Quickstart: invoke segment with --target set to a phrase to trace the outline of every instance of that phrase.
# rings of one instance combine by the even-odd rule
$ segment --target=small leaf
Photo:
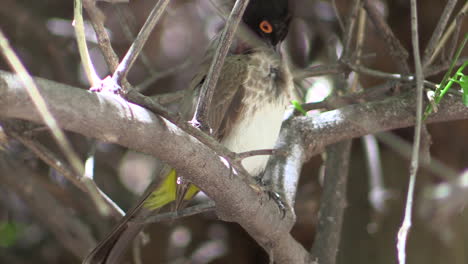
[[[295,109],[297,111],[301,113],[305,116],[307,115],[307,111],[305,111],[300,103],[296,100],[292,100],[291,102]]]
[[[0,247],[9,247],[13,245],[15,243],[19,236],[21,229],[19,225],[15,223],[7,222],[0,222]]]

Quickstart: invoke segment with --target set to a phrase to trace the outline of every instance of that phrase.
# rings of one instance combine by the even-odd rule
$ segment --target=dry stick
[[[114,72],[112,77],[116,84],[120,84],[127,75],[133,64],[136,60],[154,27],[161,17],[163,13],[169,4],[170,0],[159,0],[152,10],[139,33],[119,65]]]
[[[68,140],[49,110],[47,105],[44,99],[41,95],[38,88],[29,74],[9,44],[8,41],[2,31],[0,29],[0,49],[3,55],[13,70],[17,73],[20,78],[20,80],[26,89],[36,108],[39,111],[44,122],[51,131],[55,139],[73,168],[80,176],[84,170],[83,164],[74,151]]]
[[[137,218],[130,222],[136,223],[147,224],[160,222],[165,221],[172,221],[181,218],[198,214],[206,212],[214,211],[216,209],[214,201],[210,201],[200,204],[185,208],[177,211],[148,216],[143,219]]]
[[[40,114],[44,122],[50,130],[55,140],[64,154],[66,158],[71,165],[76,174],[83,175],[84,171],[84,166],[80,159],[72,147],[70,143],[49,110],[47,105],[38,88],[31,77],[10,46],[2,31],[0,29],[0,48],[4,56],[13,69],[18,75],[22,83],[26,89],[36,108]],[[91,183],[85,177],[81,177],[83,183],[87,186],[88,192],[99,211],[104,215],[108,215],[112,211],[102,196],[93,188]]]
[[[345,36],[343,42],[344,50],[342,54],[341,59],[346,61],[349,59],[350,55],[350,48],[355,25],[361,4],[361,0],[354,0],[352,5],[353,7],[349,16],[349,18],[345,32]]]
[[[29,138],[21,135],[13,131],[7,132],[17,140],[27,147],[43,161],[52,168],[56,170],[66,178],[78,188],[84,192],[88,192],[89,188],[81,179],[82,175],[78,175],[74,172],[52,152],[40,143]],[[96,186],[94,182],[91,182],[93,185],[92,189],[96,190],[110,209],[111,207],[111,214],[114,218],[119,219],[124,215],[124,212],[104,193]]]
[[[467,14],[465,13],[461,13],[463,14],[460,14],[455,18],[456,26],[454,35],[451,40],[448,48],[448,54],[447,58],[452,59],[453,58],[458,46],[458,43],[461,30],[463,23],[463,17],[464,19]]]
[[[377,139],[384,144],[389,148],[403,157],[409,160],[411,159],[411,144],[403,139],[394,134],[390,132],[381,132],[376,135]],[[458,172],[452,168],[446,165],[438,159],[432,158],[430,161],[426,160],[421,160],[420,165],[435,174],[442,179],[449,181],[453,180],[458,176]]]
[[[135,38],[136,26],[135,16],[129,12],[120,5],[114,5],[113,8],[117,14],[117,19],[122,30],[123,34],[128,42],[133,42]],[[156,74],[156,71],[152,65],[151,61],[145,53],[145,51],[141,51],[139,58],[141,62],[145,67],[148,72],[152,75]]]
[[[367,75],[386,79],[404,81],[408,82],[410,81],[414,81],[414,76],[410,75],[404,75],[396,73],[388,73],[376,70],[371,69],[361,65],[356,65],[348,63],[347,66],[357,73],[359,73]]]
[[[366,155],[368,175],[370,187],[369,189],[368,198],[373,210],[379,213],[384,213],[387,207],[386,203],[389,197],[390,197],[389,192],[385,187],[379,146],[375,135],[367,135],[363,137],[362,142]]]
[[[351,140],[345,140],[326,147],[325,176],[324,187],[319,209],[317,230],[318,230],[311,252],[312,257],[315,262],[320,263],[335,264],[340,242],[343,218],[346,205],[346,190],[352,142]],[[361,0],[355,0],[351,11],[350,18],[346,27],[344,43],[344,50],[341,59],[345,60],[349,59],[352,35],[361,4]],[[362,32],[365,27],[360,27],[356,41],[359,42],[359,38],[363,39],[364,32]],[[365,12],[361,12],[361,16],[365,16]],[[340,90],[345,91],[344,87]],[[349,91],[349,88],[345,90]]]
[[[292,73],[295,79],[303,79],[311,77],[327,75],[334,74],[338,74],[342,73],[346,70],[346,66],[342,63],[333,63],[335,64],[313,66],[305,69],[298,69],[293,71]]]
[[[234,35],[244,12],[250,0],[237,0],[230,14],[222,33],[218,47],[216,49],[209,71],[202,87],[200,93],[194,116],[191,123],[199,126],[203,131],[207,131],[211,128],[208,122],[208,112],[212,99],[215,87],[220,75],[224,60],[228,52],[234,37]]]
[[[416,81],[416,121],[412,154],[408,188],[407,195],[407,199],[405,208],[404,219],[398,233],[397,249],[398,251],[398,259],[400,264],[406,264],[406,249],[407,237],[412,224],[412,212],[414,192],[416,177],[419,163],[420,141],[422,125],[423,89],[423,79],[424,79],[419,50],[419,44],[417,8],[416,0],[411,0],[411,33],[415,67]]]
[[[370,0],[364,0],[364,6],[370,19],[372,20],[376,28],[377,33],[381,34],[381,36],[385,41],[387,43],[386,47],[388,47],[391,55],[404,75],[409,75],[410,72],[408,62],[407,64],[408,53],[401,43],[396,37],[388,25],[384,20],[382,15],[376,5],[376,1]]]
[[[436,75],[442,72],[448,70],[452,62],[450,61],[445,61],[447,62],[442,62],[441,64],[434,66],[429,67],[425,72],[425,76],[428,77]],[[462,65],[467,59],[468,61],[468,57],[461,57],[455,62],[454,67],[458,67]]]
[[[159,72],[153,71],[149,77],[144,80],[139,84],[135,87],[136,90],[140,92],[144,92],[150,85],[163,78],[182,70],[190,66],[192,66],[193,62],[190,58],[188,58],[182,63],[173,67]]]
[[[378,96],[383,94],[388,91],[395,86],[395,81],[390,81],[383,84],[375,86],[360,92],[347,94],[342,96],[333,98],[331,97],[323,101],[319,102],[310,103],[302,104],[302,108],[306,111],[317,109],[321,109],[330,110],[342,107],[350,104],[354,104],[359,103],[364,101],[368,101],[375,100]]]
[[[314,263],[323,263],[332,264],[336,263],[336,258],[340,241],[344,210],[346,206],[346,195],[347,177],[350,159],[351,140],[346,140],[335,144],[327,148],[328,155],[326,161],[326,165],[327,171],[325,177],[324,187],[322,195],[317,228],[318,232],[313,245],[311,253]]]
[[[343,33],[345,29],[344,28],[344,24],[342,19],[338,11],[339,11],[336,5],[336,0],[332,0],[331,3],[332,1],[332,7],[334,11],[334,13],[336,17],[339,24],[340,28],[342,31]]]
[[[440,52],[445,45],[449,38],[455,29],[455,28],[457,21],[455,20],[454,22],[453,20],[449,27],[445,32],[444,34],[438,43],[434,51],[431,55],[431,56],[427,62],[429,66],[435,58]],[[468,11],[468,2],[465,3],[465,4],[459,12],[457,16],[457,17],[462,15],[466,12]]]
[[[358,31],[356,42],[356,53],[355,55],[356,59],[355,63],[356,65],[360,65],[361,64],[361,60],[360,58],[362,54],[362,49],[364,41],[365,32],[367,21],[367,16],[365,10],[361,7],[360,6],[359,11]],[[359,74],[356,74],[350,89],[348,89],[352,92],[358,91],[359,89],[358,84],[359,86]]]
[[[97,74],[89,54],[86,39],[83,19],[82,10],[82,0],[75,0],[74,7],[74,25],[77,42],[80,58],[89,83],[93,86],[97,85],[99,83],[100,79]]]
[[[104,26],[104,16],[101,11],[97,8],[95,4],[95,0],[83,0],[84,6],[87,12],[97,37],[99,47],[105,60],[110,72],[114,72],[117,68],[119,64],[119,59],[112,47],[108,33]],[[122,81],[121,86],[125,90],[129,90],[131,87],[125,77]]]
[[[108,34],[104,26],[104,16],[100,10],[95,6],[95,0],[84,0],[83,4],[88,14],[91,23],[95,31],[99,46],[110,71],[113,72],[117,67],[119,63],[119,59],[117,55],[111,46],[111,42]]]
[[[457,2],[457,0],[449,0],[446,5],[443,11],[436,27],[426,48],[424,52],[423,61],[422,66],[423,64],[423,69],[426,70],[429,65],[429,60],[433,53],[435,49],[435,45],[439,42],[441,36],[445,29],[451,14]]]
[[[370,185],[368,198],[370,203],[375,211],[382,213],[385,208],[385,202],[388,197],[388,193],[385,189],[383,181],[382,162],[380,156],[380,150],[375,135],[366,135],[361,140],[365,150],[366,158],[366,162],[368,170],[368,176]],[[360,59],[362,51],[362,47],[364,40],[367,16],[365,10],[361,7],[360,12],[358,31],[357,44],[356,65],[360,67]],[[360,75],[356,74],[351,91],[356,91],[356,88],[359,84],[359,79]]]

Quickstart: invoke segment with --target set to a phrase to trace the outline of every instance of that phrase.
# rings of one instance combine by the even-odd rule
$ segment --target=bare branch
[[[152,10],[147,19],[145,23],[134,41],[124,57],[117,68],[114,72],[112,78],[114,79],[115,83],[120,84],[126,77],[133,64],[136,60],[154,27],[161,17],[166,8],[171,0],[159,0]]]
[[[318,230],[311,253],[312,257],[316,262],[332,264],[336,263],[336,258],[341,235],[341,231],[345,206],[346,208],[346,195],[347,179],[350,160],[351,140],[346,140],[327,147],[326,170],[326,174],[324,178],[324,187],[321,199],[317,229]]]
[[[208,122],[208,109],[211,103],[215,88],[220,75],[223,64],[232,42],[236,31],[243,14],[250,0],[236,0],[234,7],[230,14],[220,38],[220,41],[216,50],[206,78],[201,89],[192,123],[201,125],[201,129],[206,132],[210,125]]]
[[[119,144],[157,157],[182,173],[192,182],[201,188],[216,204],[216,213],[222,220],[238,222],[267,252],[272,252],[274,259],[279,263],[305,263],[308,259],[308,253],[290,234],[294,219],[288,215],[284,217],[273,200],[269,199],[267,194],[254,189],[244,182],[243,177],[232,177],[231,169],[226,165],[216,153],[196,139],[188,135],[165,119],[155,116],[150,112],[136,105],[129,103],[118,96],[106,93],[96,94],[37,78],[39,84],[51,110],[63,128],[105,141]],[[19,118],[41,123],[40,117],[33,107],[28,107],[30,101],[25,90],[14,75],[2,72],[0,82],[0,115],[6,118]]]
[[[419,166],[419,160],[422,124],[423,106],[423,82],[424,78],[420,55],[419,45],[418,22],[418,16],[416,0],[411,0],[411,32],[415,70],[416,88],[416,123],[414,131],[414,136],[412,153],[407,197],[405,208],[404,219],[398,233],[397,249],[398,251],[398,260],[400,264],[406,264],[406,249],[407,237],[412,224],[412,212],[416,177]]]
[[[387,44],[388,45],[384,45],[389,48],[390,54],[394,59],[395,62],[400,69],[403,74],[408,75],[410,72],[407,60],[408,56],[408,53],[401,43],[395,36],[393,32],[388,25],[384,20],[379,10],[376,5],[376,2],[372,0],[364,0],[364,5],[366,10],[369,17],[373,22],[376,27],[376,32],[380,34]]]
[[[424,52],[423,62],[422,64],[424,69],[427,69],[429,60],[431,57],[433,52],[434,52],[436,44],[439,42],[440,38],[446,27],[447,23],[454,8],[457,2],[457,0],[449,0],[446,5],[441,15],[437,25],[426,48]]]

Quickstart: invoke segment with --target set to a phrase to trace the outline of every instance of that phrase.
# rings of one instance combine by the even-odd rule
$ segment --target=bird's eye
[[[266,20],[263,20],[259,25],[259,27],[262,31],[263,32],[268,34],[273,32],[273,28],[271,24]]]

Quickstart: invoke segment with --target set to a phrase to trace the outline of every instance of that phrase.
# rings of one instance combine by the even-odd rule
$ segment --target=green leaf
[[[0,222],[0,247],[9,247],[13,245],[17,240],[21,231],[20,225],[16,223],[6,222]]]
[[[296,100],[292,100],[291,102],[295,109],[297,111],[301,113],[305,116],[307,115],[307,111],[304,110],[301,104],[302,103],[300,103]]]

